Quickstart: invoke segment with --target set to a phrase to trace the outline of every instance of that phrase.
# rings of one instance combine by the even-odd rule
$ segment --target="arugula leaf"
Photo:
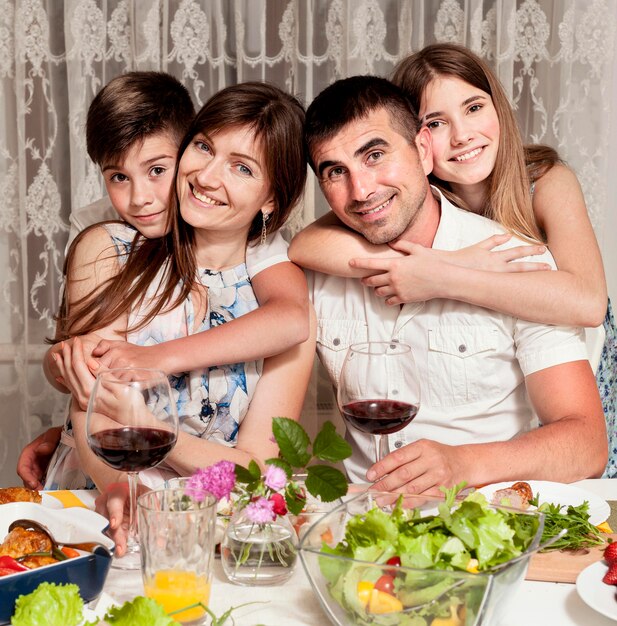
[[[543,552],[558,550],[575,550],[604,544],[601,531],[589,521],[589,504],[586,500],[580,505],[567,507],[558,504],[544,503],[537,507],[545,516],[545,524],[541,541],[546,541],[559,533],[564,527],[568,531],[566,535],[547,548]],[[565,514],[561,511],[566,508]]]

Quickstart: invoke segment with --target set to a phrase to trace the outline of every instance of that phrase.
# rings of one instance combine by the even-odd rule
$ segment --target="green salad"
[[[538,532],[540,521],[538,516],[502,510],[490,506],[482,493],[473,492],[455,506],[455,497],[462,485],[444,491],[446,499],[438,505],[436,514],[427,516],[416,509],[403,509],[401,496],[391,512],[375,507],[348,520],[343,540],[333,548],[323,545],[321,553],[350,558],[354,560],[320,557],[320,569],[327,581],[331,595],[347,612],[353,625],[456,626],[474,623],[490,578],[474,574],[492,569],[522,554],[530,545]],[[499,577],[508,578],[510,569],[503,569]],[[511,577],[518,578],[521,568],[516,568]],[[413,568],[417,571],[401,570],[399,566]]]

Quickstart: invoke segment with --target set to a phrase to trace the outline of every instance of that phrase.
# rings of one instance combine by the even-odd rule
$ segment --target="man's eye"
[[[368,160],[371,161],[376,161],[380,160],[383,155],[383,152],[379,151],[373,151],[375,152],[371,152],[368,156]]]
[[[344,173],[344,168],[340,167],[334,167],[330,169],[329,169],[326,174],[326,178],[331,179],[339,177]]]

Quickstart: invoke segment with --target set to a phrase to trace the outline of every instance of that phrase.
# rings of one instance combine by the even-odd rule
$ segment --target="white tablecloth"
[[[300,563],[290,581],[281,586],[267,587],[240,587],[226,582],[220,563],[217,559],[210,605],[216,615],[220,615],[231,606],[236,606],[245,602],[256,601],[263,603],[247,606],[233,613],[237,626],[253,626],[260,624],[267,626],[319,626],[328,624],[328,620],[312,590]],[[511,612],[500,626],[615,626],[615,622],[594,611],[581,600],[573,584],[524,581],[511,604]],[[104,591],[120,603],[144,593],[139,572],[127,572],[111,569]],[[608,500],[617,500],[617,480],[585,480],[575,484]]]

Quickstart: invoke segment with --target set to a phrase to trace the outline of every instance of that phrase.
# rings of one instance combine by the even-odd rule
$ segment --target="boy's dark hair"
[[[142,142],[152,134],[168,132],[179,144],[195,115],[194,107],[188,91],[177,79],[167,73],[148,71],[136,71],[121,75],[113,79],[100,90],[89,107],[86,125],[86,142],[89,156],[99,166],[120,161],[129,149],[137,142]]]
[[[312,152],[316,145],[332,137],[350,122],[367,116],[375,110],[382,108],[387,109],[396,130],[412,144],[420,128],[417,112],[404,92],[388,80],[377,76],[364,75],[350,77],[336,81],[318,95],[307,109],[304,135],[310,165],[315,171],[315,165],[312,159]]]

